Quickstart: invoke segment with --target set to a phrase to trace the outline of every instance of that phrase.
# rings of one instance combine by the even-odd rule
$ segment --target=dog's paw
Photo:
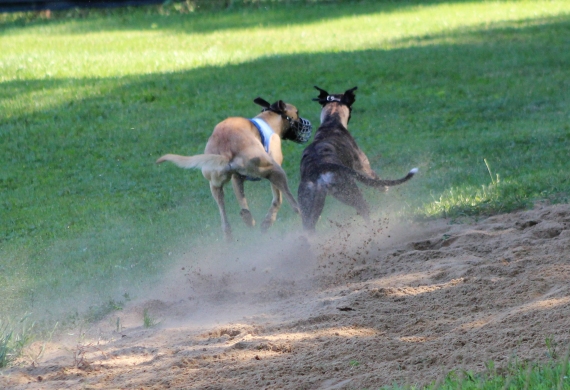
[[[261,225],[261,230],[263,233],[267,232],[268,229],[273,225],[273,221],[267,219],[263,221]]]
[[[248,209],[243,209],[240,211],[240,215],[245,224],[249,227],[254,227],[255,225],[255,221],[251,213]]]
[[[231,229],[226,229],[228,230],[224,230],[224,238],[227,244],[233,242],[233,235]]]

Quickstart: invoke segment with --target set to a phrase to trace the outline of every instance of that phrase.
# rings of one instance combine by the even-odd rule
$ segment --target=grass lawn
[[[320,107],[310,100],[317,95],[313,84],[337,93],[358,85],[350,129],[381,176],[394,179],[417,165],[421,172],[410,182],[383,195],[367,190],[366,195],[379,214],[387,210],[415,218],[478,216],[530,206],[537,199],[567,202],[570,185],[568,170],[570,130],[570,1],[394,1],[373,1],[307,4],[268,4],[263,7],[235,7],[229,10],[165,15],[146,8],[95,14],[87,17],[28,21],[19,17],[3,18],[0,27],[0,186],[0,315],[17,317],[30,312],[36,317],[60,320],[82,315],[79,308],[113,307],[150,284],[171,264],[171,259],[205,244],[222,241],[217,208],[200,173],[181,170],[171,165],[155,166],[155,159],[165,153],[200,154],[215,124],[229,115],[254,116],[260,109],[251,102],[258,95],[272,102],[280,98],[295,105],[317,127]],[[253,215],[260,221],[269,206],[271,195],[268,184],[248,183],[246,187]],[[298,183],[298,165],[303,146],[284,143],[285,166],[294,194]],[[300,230],[300,219],[284,204],[274,229],[284,231]],[[228,211],[238,238],[252,237],[251,231],[240,232],[239,210],[232,193],[227,195]],[[333,217],[345,209],[329,198],[324,214]]]

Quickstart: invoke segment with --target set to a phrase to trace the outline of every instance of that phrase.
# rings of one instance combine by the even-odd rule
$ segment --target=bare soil
[[[452,224],[448,220],[393,224],[383,219],[365,226],[358,219],[306,240],[295,234],[258,247],[218,248],[202,261],[183,259],[159,288],[148,293],[151,298],[139,300],[88,329],[83,336],[62,336],[48,344],[44,357],[33,365],[27,359],[0,374],[0,389],[351,389],[377,388],[392,384],[428,384],[456,368],[481,372],[490,360],[503,367],[514,359],[538,361],[548,360],[547,338],[562,356],[570,344],[570,205],[537,205],[533,210],[495,216],[472,223]],[[159,324],[145,329],[143,322],[144,313]]]

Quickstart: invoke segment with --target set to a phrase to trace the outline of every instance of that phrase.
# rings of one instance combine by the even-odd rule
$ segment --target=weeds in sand
[[[86,335],[84,331],[80,329],[78,334],[78,338],[75,347],[72,349],[65,349],[72,354],[73,362],[73,367],[84,370],[88,369],[92,366],[93,362],[87,358],[87,354],[90,353],[100,352],[103,357],[107,359],[107,356],[103,350],[99,346],[99,342],[86,342]]]
[[[24,353],[27,359],[29,359],[33,366],[37,366],[41,358],[43,357],[47,343],[51,341],[54,333],[58,326],[60,322],[56,322],[53,328],[48,334],[43,337],[39,336],[38,338],[42,340],[38,349],[37,352],[33,350],[32,346],[26,349]]]
[[[85,318],[87,322],[94,322],[98,321],[102,319],[107,315],[113,312],[123,310],[124,302],[113,300],[115,299],[111,299],[106,303],[101,305],[95,306],[90,307],[87,314]]]
[[[88,367],[92,364],[86,359],[86,354],[88,350],[91,345],[89,344],[78,343],[72,351],[74,366],[73,367],[83,369]]]
[[[116,329],[116,332],[119,333],[121,332],[123,328],[120,317],[118,317],[117,316],[115,325]]]
[[[150,328],[156,326],[158,323],[158,321],[153,317],[149,314],[148,309],[144,309],[143,314],[143,324],[144,328]]]
[[[13,347],[11,346],[12,342],[13,330],[9,329],[6,324],[4,327],[0,327],[0,368],[6,367],[13,359],[14,357]]]
[[[0,368],[4,368],[8,366],[19,357],[26,346],[30,344],[33,338],[31,331],[34,326],[34,322],[29,326],[25,324],[28,317],[26,314],[19,322],[17,326],[13,326],[8,322],[3,323],[0,319]]]
[[[360,366],[360,362],[356,360],[352,360],[349,362],[349,366],[352,368],[355,368],[359,366]]]
[[[94,363],[86,358],[87,353],[94,352],[100,352],[105,359],[108,356],[99,348],[98,344],[91,343],[87,343],[79,342],[76,346],[74,350],[72,351],[73,355],[74,367],[81,369],[88,369]]]
[[[558,359],[558,350],[557,352],[558,343],[551,337],[553,336],[547,336],[545,339],[545,343],[547,350],[546,355],[551,359]]]

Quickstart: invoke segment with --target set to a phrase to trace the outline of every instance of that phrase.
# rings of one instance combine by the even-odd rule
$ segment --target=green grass
[[[540,364],[529,362],[525,363],[516,362],[501,370],[496,369],[492,361],[487,364],[487,370],[482,373],[476,373],[469,371],[452,371],[443,378],[425,386],[405,385],[396,385],[382,387],[381,390],[453,390],[457,389],[470,390],[520,390],[524,389],[541,390],[563,390],[570,389],[570,365],[567,359],[560,361],[554,360]]]
[[[280,4],[187,14],[166,14],[146,9],[98,13],[81,18],[34,19],[6,17],[0,25],[0,154],[3,158],[0,181],[0,317],[31,312],[35,318],[59,317],[69,312],[108,310],[107,302],[122,302],[121,297],[151,285],[176,257],[221,239],[217,209],[202,174],[153,164],[162,153],[200,154],[215,124],[229,115],[255,116],[259,109],[251,102],[257,95],[271,101],[282,99],[297,105],[301,115],[318,124],[319,106],[313,102],[315,84],[335,92],[359,86],[350,128],[381,177],[398,177],[417,165],[421,173],[410,183],[381,195],[367,189],[366,196],[380,210],[398,211],[420,218],[490,214],[530,206],[537,198],[567,202],[570,184],[567,172],[570,134],[570,1],[359,2]],[[259,221],[268,209],[271,195],[267,184],[247,183],[246,190],[254,216]],[[303,146],[284,143],[285,165],[294,193],[298,182],[298,164]],[[275,227],[276,231],[300,230],[300,221],[285,203]],[[233,227],[242,226],[233,194],[228,194],[228,209]],[[234,229],[241,240],[253,233]],[[324,215],[334,214],[332,198]]]

